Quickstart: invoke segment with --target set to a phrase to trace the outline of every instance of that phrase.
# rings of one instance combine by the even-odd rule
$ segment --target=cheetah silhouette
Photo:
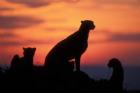
[[[113,72],[111,77],[109,81],[110,81],[112,88],[113,89],[119,91],[121,91],[123,88],[124,72],[124,71],[120,61],[116,58],[113,58],[109,61],[108,66],[109,67],[113,69]]]
[[[15,54],[11,62],[11,70],[16,70],[23,69],[21,70],[25,69],[23,70],[27,69],[31,69],[33,65],[33,59],[35,52],[36,48],[32,48],[28,47],[29,48],[23,48],[24,52],[23,53],[24,56],[22,57],[18,57],[20,56],[16,54],[16,56]]]
[[[95,27],[94,22],[90,20],[83,20],[85,21],[81,21],[81,25],[78,31],[69,36],[55,45],[51,50],[46,57],[45,62],[45,67],[47,68],[51,68],[53,69],[61,67],[61,65],[65,64],[65,62],[68,62],[73,59],[75,60],[76,70],[79,71],[80,71],[80,59],[82,55],[86,50],[88,46],[88,38],[90,30],[94,29]]]

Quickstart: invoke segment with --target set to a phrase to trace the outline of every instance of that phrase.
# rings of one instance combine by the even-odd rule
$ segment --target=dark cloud
[[[18,37],[18,36],[10,32],[6,32],[4,33],[0,33],[0,37],[3,38],[9,38]]]
[[[81,1],[82,3],[82,0],[6,0],[9,2],[21,4],[25,5],[29,7],[38,7],[45,6],[55,3],[63,2],[68,3],[74,3],[74,4]],[[111,5],[114,4],[125,5],[136,6],[140,6],[140,0],[92,0],[94,4],[95,2],[97,5],[98,6],[106,5],[111,4]]]
[[[135,33],[130,32],[132,33],[124,33],[118,32],[104,31],[96,31],[94,34],[94,36],[103,35],[103,37],[105,36],[107,38],[102,38],[95,37],[95,39],[91,40],[90,43],[99,43],[114,42],[125,42],[123,43],[127,42],[125,43],[131,42],[135,42],[140,43],[140,33],[139,32]]]
[[[0,11],[10,11],[14,9],[12,8],[4,7],[0,7]]]
[[[114,33],[110,34],[110,37],[106,40],[111,41],[124,42],[140,42],[140,33]]]
[[[50,4],[50,0],[6,0],[13,3],[25,4],[24,5],[31,7],[38,7],[48,5]]]
[[[9,16],[11,15],[7,16],[2,16],[1,14],[0,19],[0,28],[3,29],[7,29],[18,28],[29,27],[29,26],[37,24],[43,22],[41,19],[36,19],[31,17],[21,16]]]
[[[0,41],[0,46],[13,46],[22,45],[22,43],[13,41]]]
[[[53,32],[57,31],[55,32],[60,31],[58,32],[63,31],[74,31],[75,29],[71,27],[72,28],[66,27],[60,27],[54,28],[50,27],[45,29],[47,31],[52,31],[50,32],[55,31]]]
[[[53,42],[52,40],[27,40],[23,42],[23,46],[25,44],[29,45],[32,44],[49,44]]]
[[[58,2],[63,2],[74,3],[80,1],[78,0],[6,0],[13,3],[16,3],[23,4],[29,7],[38,7],[50,5],[50,4]]]
[[[140,0],[92,0],[99,5],[113,4],[125,5],[136,6],[140,6]]]
[[[21,41],[23,40],[19,41],[14,41],[10,40],[12,41],[0,41],[0,46],[21,46],[32,45],[45,44],[51,44],[53,42],[50,40],[46,40],[48,41],[43,40],[45,41],[41,40],[27,40]]]

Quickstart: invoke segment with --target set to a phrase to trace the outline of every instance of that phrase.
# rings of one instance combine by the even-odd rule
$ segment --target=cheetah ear
[[[25,50],[27,49],[23,47],[23,50]]]
[[[84,21],[81,21],[81,23],[84,23]]]

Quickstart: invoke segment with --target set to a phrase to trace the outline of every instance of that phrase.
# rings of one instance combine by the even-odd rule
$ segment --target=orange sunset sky
[[[94,65],[105,65],[111,57],[115,57],[119,58],[122,62],[122,64],[131,65],[140,65],[140,0],[0,0],[0,64],[10,64],[11,58],[12,60],[13,55],[18,54],[21,56],[23,51],[22,48],[25,47],[35,47],[37,48],[34,59],[34,64],[40,65],[44,64],[45,57],[49,51],[56,43],[65,38],[69,35],[78,30],[82,20],[88,19],[93,20],[96,26],[94,30],[90,32],[89,39],[89,46],[87,50],[82,57],[82,64],[87,65],[93,64]]]

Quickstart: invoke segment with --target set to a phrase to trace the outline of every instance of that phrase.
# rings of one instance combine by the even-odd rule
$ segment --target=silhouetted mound
[[[74,73],[74,77],[77,82],[81,83],[85,83],[89,82],[90,78],[85,72],[79,71],[75,71]]]
[[[75,71],[74,74],[74,79],[73,79],[75,83],[77,92],[78,90],[81,91],[89,91],[89,89],[91,85],[91,80],[89,76],[84,72],[80,71]]]
[[[4,74],[3,70],[0,66],[0,82]]]

